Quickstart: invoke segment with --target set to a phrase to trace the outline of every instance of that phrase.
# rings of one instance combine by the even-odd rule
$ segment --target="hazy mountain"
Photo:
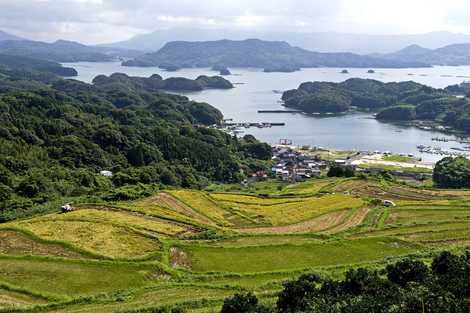
[[[33,74],[37,74],[37,76],[41,76],[48,77],[43,74],[47,74],[47,73],[56,75],[69,77],[76,76],[78,74],[76,70],[68,67],[64,67],[60,64],[55,62],[31,58],[29,57],[0,54],[0,71],[3,75],[11,73],[15,73],[15,75],[20,76],[24,75],[30,78]]]
[[[28,57],[59,62],[97,61],[108,61],[112,60],[112,57],[98,51],[97,49],[74,42],[60,40],[53,43],[49,43],[34,41],[29,41],[25,40],[21,41],[15,41],[9,40],[0,42],[0,53],[11,55]]]
[[[128,66],[165,66],[188,67],[210,67],[214,66],[237,67],[252,67],[270,69],[284,68],[317,67],[361,67],[372,68],[419,67],[426,66],[425,64],[383,59],[349,53],[318,53],[292,46],[285,42],[277,42],[254,39],[240,41],[222,40],[217,41],[195,42],[177,41],[168,43],[157,52],[145,54],[122,64]]]
[[[83,61],[94,62],[102,62],[111,61],[119,57],[131,58],[143,54],[140,52],[116,48],[113,48],[89,46],[76,42],[61,40],[51,43],[26,40],[7,40],[3,41],[0,41],[0,53],[10,55],[30,57],[38,59],[47,60],[58,62],[79,62]]]
[[[382,57],[391,60],[396,60],[404,62],[421,62],[434,65],[449,65],[453,66],[466,65],[470,65],[470,43],[466,43],[462,44],[454,44],[435,49],[426,49],[416,45],[413,45],[405,48],[394,53],[379,56],[375,55],[377,57]]]
[[[0,30],[0,41],[11,40],[24,40],[23,38],[16,36]]]
[[[380,53],[390,53],[398,50],[410,45],[415,44],[428,48],[435,49],[449,44],[470,42],[470,35],[460,34],[448,32],[434,32],[422,34],[410,35],[376,35],[354,34],[327,32],[307,33],[277,32],[245,31],[198,29],[174,28],[175,29],[161,30],[149,34],[139,35],[125,41],[109,44],[106,46],[151,51],[156,51],[165,45],[165,43],[172,41],[211,41],[223,39],[240,40],[248,38],[256,38],[273,41],[286,41],[293,45],[309,50],[323,52],[343,52],[347,51],[361,54]]]
[[[402,57],[419,57],[427,54],[433,51],[432,49],[424,48],[418,45],[414,44],[404,48],[396,52],[387,55],[391,57],[397,58]],[[375,56],[381,56],[381,54],[372,54]]]

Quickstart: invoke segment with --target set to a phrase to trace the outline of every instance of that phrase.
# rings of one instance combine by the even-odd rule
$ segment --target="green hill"
[[[150,192],[162,185],[194,187],[207,185],[210,181],[237,182],[250,172],[251,161],[261,165],[258,160],[251,160],[256,154],[245,152],[245,145],[262,145],[252,138],[238,140],[220,131],[206,127],[220,122],[223,117],[220,111],[205,103],[194,102],[185,97],[163,93],[144,84],[140,85],[135,79],[116,74],[108,78],[104,77],[96,79],[94,85],[58,78],[46,84],[12,76],[0,78],[0,141],[2,148],[0,152],[1,194],[0,205],[3,217],[10,214],[27,214],[32,206],[62,197],[98,194],[110,198],[132,198]],[[102,169],[114,172],[112,179],[99,176]],[[138,82],[153,82],[155,79],[138,79]],[[200,78],[207,84],[207,78]]]
[[[240,41],[222,40],[218,41],[196,42],[177,41],[168,43],[157,52],[149,53],[123,63],[126,66],[153,66],[170,65],[182,68],[189,67],[211,67],[215,66],[234,67],[246,67],[263,68],[269,71],[279,71],[292,70],[304,67],[343,67],[384,68],[417,67],[423,67],[427,64],[386,60],[349,53],[321,53],[313,52],[292,46],[285,42],[273,42],[254,39]]]

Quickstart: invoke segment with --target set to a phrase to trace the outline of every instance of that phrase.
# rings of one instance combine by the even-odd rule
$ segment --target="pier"
[[[451,148],[451,149],[456,151],[444,150],[440,147],[435,147],[422,145],[418,145],[417,148],[418,149],[420,153],[425,153],[437,155],[458,157],[457,156],[469,157],[470,155],[465,149],[457,148]]]
[[[302,113],[302,111],[296,110],[259,110],[256,112],[261,113]]]
[[[246,128],[253,127],[263,128],[275,126],[285,126],[285,122],[237,122],[227,122],[229,123],[225,123],[221,126],[226,127],[237,127],[241,128],[242,127]]]

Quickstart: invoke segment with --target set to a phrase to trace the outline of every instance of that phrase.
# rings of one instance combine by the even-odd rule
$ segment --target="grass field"
[[[365,168],[363,169],[372,168],[377,168],[382,169],[388,171],[400,171],[414,173],[432,173],[433,171],[432,169],[421,167],[404,167],[392,165],[388,165],[377,163],[364,163],[359,165],[360,168]]]
[[[276,246],[263,246],[238,248],[216,247],[202,247],[190,246],[182,248],[191,256],[193,270],[204,272],[235,272],[233,273],[276,271],[293,269],[297,270],[305,268],[350,264],[374,261],[389,257],[407,254],[417,251],[420,246],[392,238],[380,237],[361,239],[297,245],[288,244]]]
[[[412,157],[407,156],[393,155],[385,155],[381,158],[385,161],[400,162],[410,162],[414,160],[414,158]]]
[[[9,308],[11,309],[40,304],[44,304],[47,302],[45,299],[41,298],[15,291],[9,290],[5,288],[0,287],[0,307],[5,308]]]
[[[0,309],[37,307],[31,312],[116,312],[145,307],[156,307],[168,304],[182,304],[191,312],[217,312],[224,298],[244,289],[254,291],[264,301],[272,301],[285,280],[293,278],[307,271],[314,271],[340,278],[347,269],[360,266],[370,266],[379,269],[395,259],[410,255],[426,258],[442,249],[464,250],[470,243],[470,190],[442,190],[377,179],[321,178],[296,184],[268,181],[246,187],[238,185],[212,185],[206,190],[167,190],[144,199],[111,203],[80,204],[78,210],[67,214],[51,214],[0,224]],[[386,208],[380,204],[385,199],[393,200],[398,206]]]
[[[69,297],[82,296],[110,292],[114,292],[123,289],[133,288],[143,286],[151,282],[153,276],[158,277],[159,271],[158,267],[153,267],[147,264],[134,264],[95,262],[84,262],[57,260],[34,258],[22,258],[0,257],[0,281],[16,286],[20,286],[39,294],[45,294],[46,296]]]

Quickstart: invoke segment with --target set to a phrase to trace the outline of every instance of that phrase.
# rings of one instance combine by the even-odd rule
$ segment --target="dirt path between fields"
[[[359,225],[363,222],[367,215],[370,211],[370,208],[366,207],[364,207],[356,210],[345,223],[340,224],[326,231],[325,232],[325,233],[330,234],[334,234],[351,228]]]
[[[170,264],[172,268],[181,268],[190,269],[191,267],[191,262],[190,258],[187,253],[182,250],[179,248],[175,247],[171,247],[170,250]]]

